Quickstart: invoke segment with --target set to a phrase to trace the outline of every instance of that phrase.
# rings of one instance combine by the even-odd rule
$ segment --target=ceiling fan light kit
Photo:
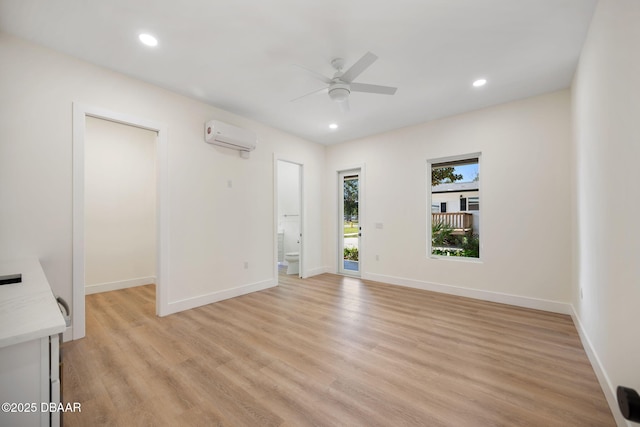
[[[350,89],[348,84],[340,83],[336,83],[331,85],[328,92],[331,99],[336,102],[345,102],[348,98],[350,93]]]
[[[371,52],[368,52],[362,57],[346,71],[342,72],[345,61],[341,58],[336,58],[331,61],[331,65],[336,71],[333,78],[329,78],[303,67],[299,67],[307,71],[314,77],[328,85],[327,87],[314,91],[309,94],[293,99],[295,101],[308,95],[322,91],[327,90],[331,100],[338,103],[343,111],[349,111],[349,107],[348,100],[351,92],[364,92],[369,93],[391,95],[395,94],[397,88],[393,87],[376,85],[352,82],[375,61],[379,58]]]

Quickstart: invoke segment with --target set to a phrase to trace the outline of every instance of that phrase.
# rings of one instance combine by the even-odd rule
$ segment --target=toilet
[[[286,261],[288,265],[287,274],[299,274],[299,252],[288,252],[290,253],[285,253],[285,261]]]

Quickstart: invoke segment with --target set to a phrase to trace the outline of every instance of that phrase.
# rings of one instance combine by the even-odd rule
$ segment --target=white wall
[[[640,68],[640,3],[636,0],[600,0],[580,60],[573,87],[573,108],[576,166],[576,215],[579,223],[576,232],[576,276],[573,300],[577,318],[587,339],[587,348],[592,351],[592,359],[613,407],[613,395],[616,386],[623,385],[640,390],[640,335],[639,331],[640,293],[640,240],[638,236],[638,216],[640,205],[637,188],[640,153]],[[613,412],[620,418],[618,409]]]
[[[462,294],[568,312],[568,306],[561,304],[570,302],[571,255],[570,150],[570,96],[568,90],[537,97],[406,128],[348,143],[327,147],[326,205],[330,207],[327,214],[327,257],[336,270],[337,202],[336,172],[345,165],[366,164],[365,207],[363,229],[363,277],[400,284],[457,293],[462,292],[455,287],[469,288]],[[426,161],[430,159],[477,153],[482,152],[480,192],[481,202],[481,262],[433,259],[426,255],[426,215],[431,212],[426,202],[428,175]],[[375,223],[383,223],[383,229],[375,229]]]
[[[148,130],[87,116],[85,140],[85,285],[89,293],[151,283],[155,283],[156,267],[156,133]]]
[[[305,201],[308,251],[304,260],[311,270],[322,269],[321,175],[324,171],[324,147],[185,97],[0,33],[0,111],[0,197],[11,202],[0,204],[0,258],[38,257],[54,290],[71,302],[72,182],[72,103],[77,102],[165,124],[168,130],[169,194],[168,277],[164,278],[167,286],[170,310],[179,310],[261,286],[268,286],[275,281],[273,264],[275,242],[273,152],[287,153],[292,160],[305,164]],[[239,158],[239,152],[206,144],[203,139],[203,124],[213,118],[256,131],[259,141],[249,160]]]
[[[440,193],[432,193],[432,205],[436,205],[440,206],[441,203],[446,202],[446,212],[451,213],[456,212],[460,212],[460,202],[461,198],[466,198],[468,203],[468,198],[473,197],[479,197],[479,191],[463,192],[458,192],[450,191],[452,192]],[[467,208],[464,212],[471,213],[474,211],[469,211],[467,203]]]

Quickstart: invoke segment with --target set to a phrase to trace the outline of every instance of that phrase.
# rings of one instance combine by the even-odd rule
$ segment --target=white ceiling
[[[286,131],[315,142],[331,144],[568,87],[571,82],[581,48],[597,0],[228,0],[0,0],[0,30],[143,80]],[[345,59],[347,68],[369,50],[380,58],[355,80],[359,82],[399,87],[395,96],[351,93],[351,111],[344,113],[324,92],[290,103],[294,98],[324,86],[294,63],[331,77],[334,73],[329,61],[337,56]],[[159,46],[149,49],[138,42],[138,33],[149,32],[159,39]],[[478,90],[471,86],[473,79],[485,77],[489,84]],[[336,131],[327,128],[332,121],[340,125]]]

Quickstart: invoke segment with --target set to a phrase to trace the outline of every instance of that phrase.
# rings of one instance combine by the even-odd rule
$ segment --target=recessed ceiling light
[[[157,46],[158,42],[156,38],[149,34],[143,33],[139,35],[139,37],[140,41],[144,44],[152,47]]]
[[[329,123],[329,128],[331,129],[335,129],[334,130],[338,128],[338,125],[335,123],[331,123],[330,125]]]
[[[473,86],[476,87],[480,87],[484,86],[487,82],[487,80],[485,79],[478,79],[473,82]]]

